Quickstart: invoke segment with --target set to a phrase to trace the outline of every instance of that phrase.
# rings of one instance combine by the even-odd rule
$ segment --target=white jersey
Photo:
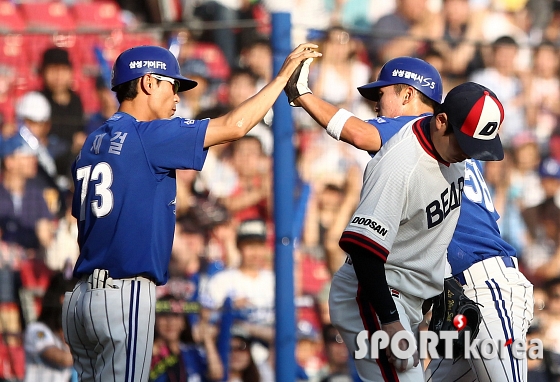
[[[465,168],[463,163],[448,163],[442,160],[433,147],[428,133],[430,116],[413,120],[406,125],[391,139],[382,148],[368,164],[365,173],[360,202],[341,238],[341,242],[346,240],[363,247],[385,261],[385,271],[388,285],[410,295],[425,299],[438,295],[442,291],[447,248],[452,237],[459,215]],[[353,266],[343,266],[340,271],[354,273]]]
[[[246,299],[247,303],[242,310],[243,315],[249,322],[266,325],[270,325],[274,323],[274,304],[275,278],[273,272],[266,270],[261,270],[256,278],[248,276],[238,269],[228,269],[218,273],[211,277],[201,292],[200,300],[202,305],[207,308],[215,310],[222,307],[226,298],[230,297],[234,303],[237,300]]]
[[[46,348],[54,346],[60,349],[65,349],[69,351],[69,349],[62,339],[55,335],[48,326],[40,322],[33,322],[26,328],[24,346],[25,350],[26,362],[25,382],[50,382],[69,381],[72,370],[71,368],[58,368],[49,365],[42,360],[40,355]]]

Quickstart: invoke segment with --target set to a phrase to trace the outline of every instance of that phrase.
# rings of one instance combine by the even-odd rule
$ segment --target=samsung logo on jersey
[[[380,239],[384,240],[388,232],[388,229],[370,217],[357,215],[352,218],[350,225],[355,226],[362,227],[367,229]]]

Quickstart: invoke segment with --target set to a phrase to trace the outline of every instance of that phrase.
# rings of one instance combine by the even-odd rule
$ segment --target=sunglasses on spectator
[[[152,77],[158,80],[163,81],[170,82],[172,85],[174,94],[177,94],[180,86],[180,82],[172,78],[155,74],[151,74]]]
[[[335,343],[335,342],[339,344],[343,344],[344,342],[340,334],[336,334],[335,336],[332,336],[327,339],[327,342],[330,343]]]
[[[232,346],[231,347],[231,351],[244,351],[248,349],[247,343],[243,342],[236,345]]]

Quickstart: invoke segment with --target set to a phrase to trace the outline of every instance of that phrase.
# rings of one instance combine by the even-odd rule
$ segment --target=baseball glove
[[[429,330],[438,334],[438,339],[440,331],[458,331],[454,324],[454,317],[459,314],[464,316],[466,324],[459,331],[459,336],[457,340],[453,340],[453,357],[457,358],[463,355],[465,342],[466,332],[470,332],[470,340],[475,339],[479,331],[479,327],[482,317],[478,304],[467,297],[464,293],[462,286],[455,278],[451,277],[444,280],[444,289],[443,293],[433,298],[432,315],[429,326]],[[445,346],[445,341],[438,341],[436,348],[439,355],[443,357]]]
[[[304,94],[312,93],[308,85],[309,67],[314,58],[307,58],[301,62],[292,74],[289,79],[284,89],[289,101],[290,105],[296,107],[294,101],[299,97]]]

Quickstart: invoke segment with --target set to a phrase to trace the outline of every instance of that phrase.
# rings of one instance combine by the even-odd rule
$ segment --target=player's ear
[[[152,89],[154,85],[154,79],[149,75],[145,75],[139,80],[140,90],[147,94],[151,94],[152,93]]]
[[[407,86],[404,92],[403,101],[404,105],[405,104],[411,101],[412,97],[414,94],[415,89],[413,87],[409,86]]]
[[[441,130],[442,132],[446,132],[448,127],[448,118],[446,113],[445,112],[441,112],[434,116],[434,117],[436,121],[436,126],[437,130]]]

